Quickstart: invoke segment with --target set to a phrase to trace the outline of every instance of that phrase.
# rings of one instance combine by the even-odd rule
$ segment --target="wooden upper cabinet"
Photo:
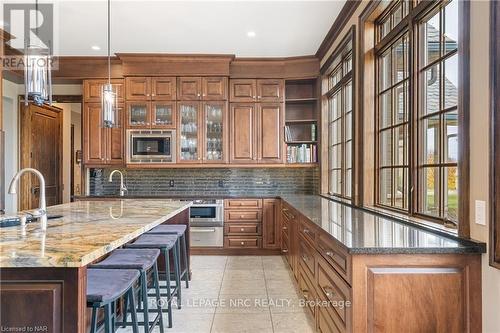
[[[227,77],[202,77],[202,99],[208,101],[220,101],[227,100],[227,87],[228,81]]]
[[[258,122],[257,126],[258,130],[258,157],[259,163],[283,163],[283,133],[284,129],[283,120],[283,111],[282,104],[278,103],[259,103],[258,112]]]
[[[86,103],[83,112],[83,142],[84,164],[97,166],[114,165],[121,165],[124,161],[124,140],[123,117],[124,109],[122,105],[118,105],[118,109],[120,120],[120,127],[116,128],[104,128],[101,126],[102,118],[102,109],[100,103]]]
[[[179,77],[177,84],[177,96],[178,100],[185,101],[197,100],[201,100],[202,95],[202,91],[201,87],[202,81],[201,77]]]
[[[128,77],[125,79],[126,85],[126,92],[127,100],[134,100],[138,101],[143,100],[150,100],[151,96],[151,78],[147,77]]]
[[[283,80],[279,79],[263,79],[261,80],[257,80],[257,102],[279,102],[283,101],[283,96],[284,84]]]
[[[105,79],[98,79],[94,80],[84,80],[84,101],[87,103],[101,103],[102,89],[103,85],[109,82]],[[111,82],[114,88],[117,93],[117,98],[118,102],[123,103],[125,96],[125,85],[123,79],[112,79]]]
[[[151,80],[151,100],[160,100],[164,101],[171,100],[176,100],[176,77],[152,77]]]
[[[84,164],[101,164],[105,162],[105,130],[101,127],[102,115],[101,103],[86,103],[83,112],[83,142]]]
[[[230,163],[257,163],[256,152],[256,127],[256,105],[253,103],[236,103],[231,104],[230,113]]]
[[[256,101],[257,91],[257,86],[256,88],[257,81],[253,79],[230,79],[230,102],[252,102]]]

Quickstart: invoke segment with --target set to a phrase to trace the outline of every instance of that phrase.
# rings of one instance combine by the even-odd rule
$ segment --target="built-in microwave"
[[[127,130],[127,163],[173,163],[176,159],[175,153],[176,149],[175,130]]]

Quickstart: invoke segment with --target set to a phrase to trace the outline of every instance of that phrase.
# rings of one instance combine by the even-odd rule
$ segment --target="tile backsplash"
[[[311,194],[318,193],[319,185],[319,168],[224,168],[208,169],[150,169],[140,170],[132,169],[120,170],[124,173],[126,185],[128,189],[128,195],[145,196],[184,196],[188,197],[205,196],[270,196],[284,194]],[[90,195],[116,195],[119,191],[119,175],[115,173],[113,183],[107,182],[111,169],[90,169]]]

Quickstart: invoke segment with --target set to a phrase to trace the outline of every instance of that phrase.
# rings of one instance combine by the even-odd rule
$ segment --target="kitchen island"
[[[87,324],[86,313],[86,266],[99,260],[115,249],[129,242],[162,223],[183,224],[189,225],[189,212],[190,202],[171,200],[140,200],[133,199],[110,201],[83,201],[49,207],[47,215],[57,217],[49,220],[46,232],[41,231],[37,222],[25,225],[0,229],[0,287],[1,331],[20,332],[69,332],[82,333],[86,331]]]

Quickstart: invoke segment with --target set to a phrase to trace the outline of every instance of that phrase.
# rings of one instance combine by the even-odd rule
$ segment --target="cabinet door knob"
[[[253,99],[257,98],[255,97],[257,96],[253,96]]]
[[[260,96],[256,97],[259,99],[262,97]]]
[[[243,232],[243,231],[246,229],[242,228],[239,230]]]
[[[155,94],[151,94],[151,96],[155,96]]]
[[[284,230],[285,230],[289,229],[286,227],[281,228]]]
[[[244,245],[244,242],[239,243],[242,245]]]
[[[283,253],[288,253],[288,250],[287,249],[283,249],[282,252]]]

